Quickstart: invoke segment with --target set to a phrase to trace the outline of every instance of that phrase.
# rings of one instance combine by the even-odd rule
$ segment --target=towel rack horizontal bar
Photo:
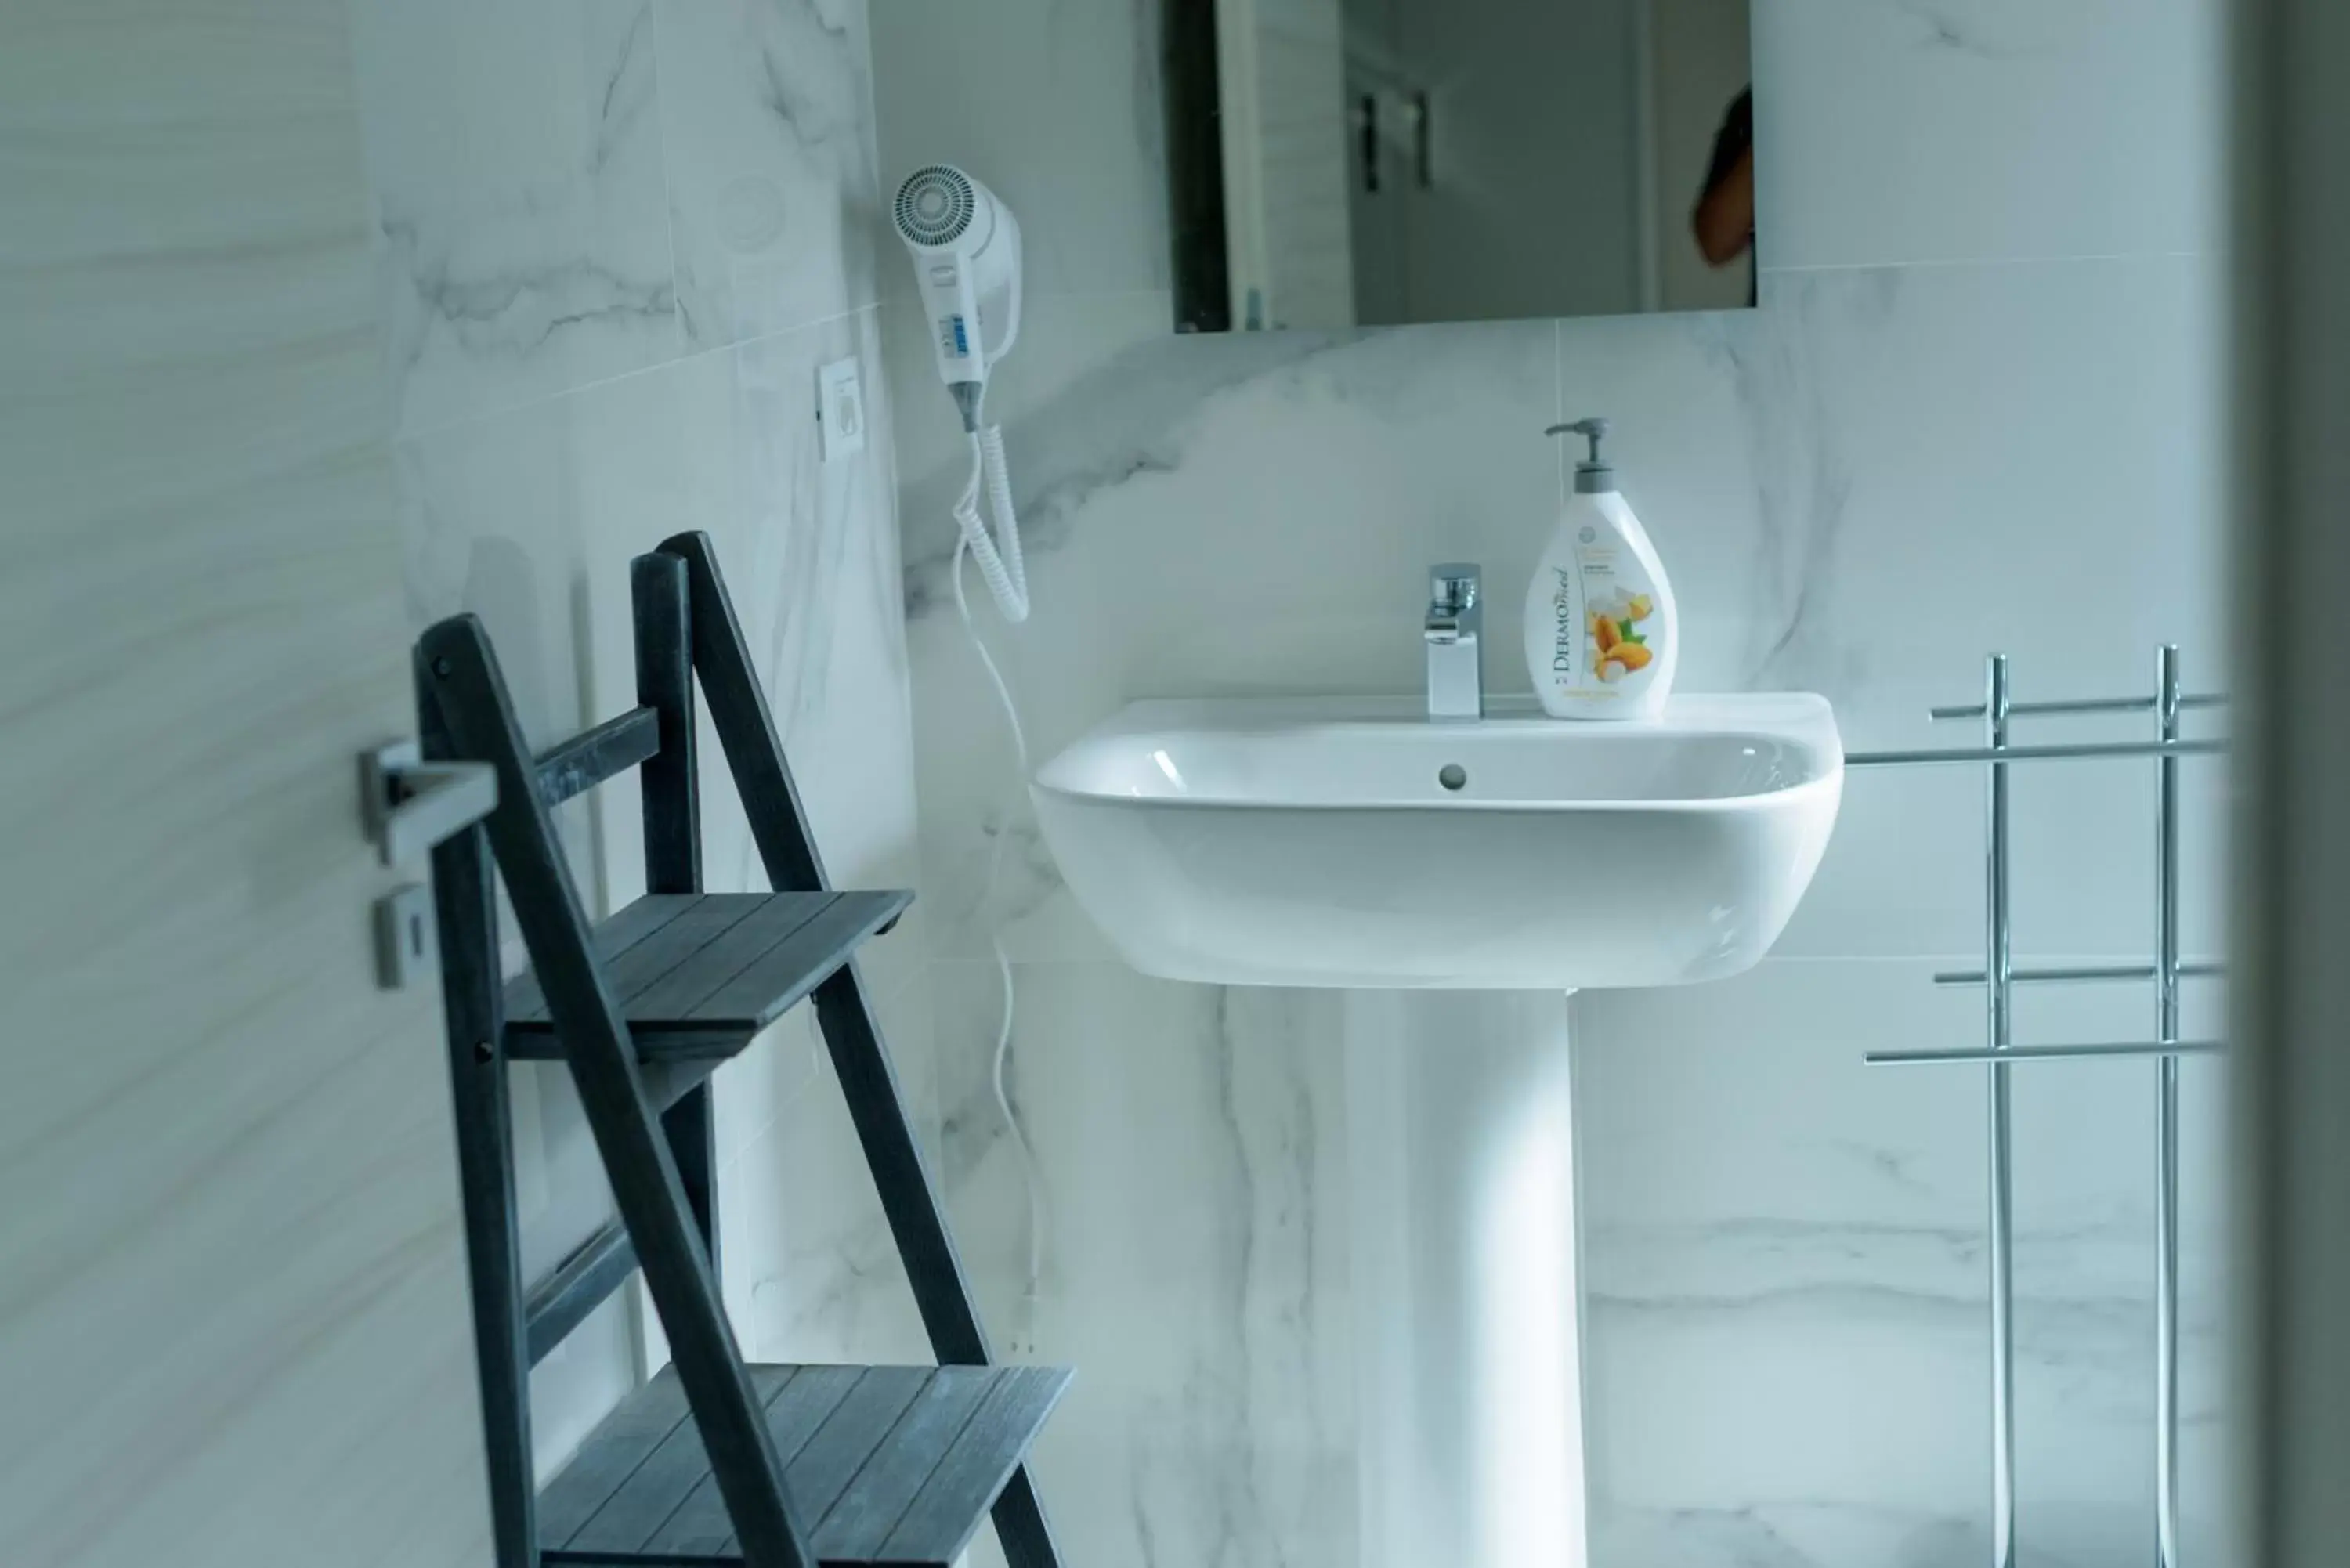
[[[1848,768],[1942,764],[1969,764],[2066,760],[2106,760],[2224,754],[2229,743],[2220,740],[2091,743],[1847,753],[1844,760]]]
[[[2148,981],[2156,979],[2157,970],[2153,964],[2122,964],[2041,968],[2019,968],[2011,972],[2010,979],[2012,983],[2062,983],[2102,981]],[[1948,987],[1981,986],[1987,981],[1985,971],[1979,970],[1939,971],[1933,977],[1934,985]],[[2209,961],[2181,963],[2176,971],[2179,979],[2224,979],[2225,965]]]
[[[2158,700],[2151,695],[2139,697],[2073,700],[2011,703],[2009,710],[2010,718],[2098,713],[2130,713],[2153,711]],[[1987,709],[1981,703],[1968,705],[1936,706],[1929,710],[1930,719],[1940,721],[1982,718]],[[2183,695],[2178,701],[2182,711],[2226,707],[2230,699],[2220,693]]]
[[[1865,1054],[1865,1064],[1873,1066],[1890,1066],[1983,1064],[2026,1064],[2047,1061],[2119,1059],[2218,1054],[2224,1050],[2222,1043],[2217,1041],[2161,1041],[1994,1048],[1985,1046],[1950,1050],[1875,1052]]]

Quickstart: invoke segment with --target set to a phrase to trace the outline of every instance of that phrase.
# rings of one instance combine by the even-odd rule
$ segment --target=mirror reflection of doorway
[[[1727,139],[1748,148],[1749,0],[1562,0],[1533,7],[1513,0],[1215,0],[1213,99],[1221,185],[1205,196],[1222,221],[1218,234],[1179,234],[1179,266],[1206,243],[1230,275],[1193,280],[1217,296],[1191,329],[1308,327],[1737,308],[1752,303],[1752,162],[1738,163],[1743,224],[1733,250],[1701,244],[1692,223]],[[1170,34],[1180,66],[1199,37]],[[1171,100],[1180,140],[1186,114],[1180,91]]]
[[[1358,320],[1364,324],[1631,312],[1641,308],[1645,182],[1641,178],[1639,0],[1579,0],[1573,4],[1526,5],[1515,0],[1344,0],[1346,74],[1349,104],[1377,125],[1350,138],[1350,204]],[[1745,26],[1743,0],[1733,0],[1742,43]]]

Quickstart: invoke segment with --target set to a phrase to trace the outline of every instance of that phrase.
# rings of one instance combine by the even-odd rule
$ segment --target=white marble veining
[[[650,0],[534,0],[486,8],[459,0],[368,0],[352,7],[369,174],[379,231],[384,339],[400,428],[409,431],[509,408],[673,358],[679,346]]]
[[[662,83],[661,114],[670,156],[670,216],[681,323],[688,348],[701,348],[782,331],[875,302],[877,244],[884,236],[878,184],[864,0],[655,0]]]
[[[1753,5],[1758,205],[1765,267],[1794,268],[2216,252],[2222,225],[2222,3],[2211,0],[1778,0]]]
[[[1741,560],[1711,550],[1702,512],[1683,514],[1679,553],[1744,604],[1741,683],[1825,691],[1853,749],[1958,742],[1967,727],[1926,723],[1926,708],[1979,695],[1982,655],[2008,651],[2021,695],[2148,691],[2157,644],[2178,641],[2198,682],[2223,689],[2227,649],[2212,545],[2218,498],[2216,341],[2216,273],[2192,257],[2048,267],[1841,272],[1769,278],[1770,308],[1722,342],[1753,476],[1752,530]],[[1835,855],[1780,951],[1790,956],[1964,951],[1980,943],[1978,779],[1914,774],[1856,780]],[[2143,952],[2150,917],[2150,770],[2110,768],[2038,772],[2017,784],[2018,940],[2024,950]],[[2220,774],[2207,764],[2189,771],[2197,799],[2189,944],[2216,943]],[[2145,732],[2108,721],[2087,732],[2101,739]]]
[[[1041,1273],[1030,1289],[1028,1212],[1018,1157],[988,1082],[998,978],[992,964],[945,961],[935,970],[941,1074],[939,1169],[984,1313],[1007,1355],[1076,1365],[1080,1376],[1041,1439],[1035,1466],[1068,1561],[1166,1568],[1215,1562],[1347,1568],[1357,1562],[1352,1353],[1348,1333],[1343,1068],[1336,1000],[1328,994],[1187,986],[1146,979],[1115,963],[1020,965],[1020,1019],[1006,1088],[1033,1146],[1042,1201]]]
[[[1784,1535],[1785,1563],[1844,1563],[1846,1546],[1799,1544],[1812,1530],[1848,1541],[1866,1523],[1903,1563],[1979,1552],[1989,1504],[1983,1080],[1980,1069],[1866,1069],[1866,1049],[1971,1044],[1981,1036],[1980,995],[1932,989],[1931,961],[1779,962],[1721,986],[1658,993],[1585,993],[1576,1002],[1589,1384],[1596,1563],[1639,1541],[1686,1541],[1694,1561],[1773,1563],[1767,1544]],[[2144,1559],[2152,1541],[2152,1065],[2092,1063],[2028,1068],[2016,1079],[2019,1518],[2041,1561],[2100,1563]],[[2187,1511],[2198,1532],[2218,1522],[2222,1100],[2218,1073],[2200,1063],[2188,1069],[2184,1303]],[[2018,1022],[2020,1038],[2047,1042],[2143,1034],[2151,1007],[2142,987],[2030,995]],[[2192,1027],[2210,1027],[2215,999],[2198,996]]]

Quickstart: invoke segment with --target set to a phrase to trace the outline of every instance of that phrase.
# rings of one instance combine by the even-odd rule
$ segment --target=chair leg
[[[501,794],[487,832],[619,1210],[640,1262],[716,1480],[750,1568],[812,1568],[813,1558],[787,1507],[777,1454],[726,1318],[671,1153],[644,1097],[633,1044],[593,950],[589,926],[538,789],[536,773],[479,621],[463,616],[432,627],[419,644],[430,702],[461,754],[494,764]]]

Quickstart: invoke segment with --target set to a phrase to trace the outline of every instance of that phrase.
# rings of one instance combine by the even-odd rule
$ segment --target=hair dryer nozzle
[[[902,239],[910,245],[930,248],[954,246],[966,236],[981,215],[983,188],[953,165],[932,164],[915,171],[900,184],[893,206],[894,222]]]

